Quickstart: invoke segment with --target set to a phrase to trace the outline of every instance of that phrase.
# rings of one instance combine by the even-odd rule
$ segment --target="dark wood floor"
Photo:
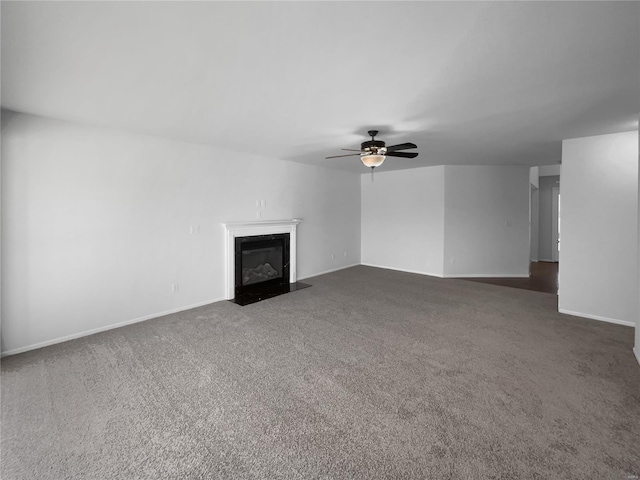
[[[529,278],[467,278],[466,280],[478,282],[536,291],[557,294],[558,288],[558,262],[531,262],[530,267],[531,274]]]

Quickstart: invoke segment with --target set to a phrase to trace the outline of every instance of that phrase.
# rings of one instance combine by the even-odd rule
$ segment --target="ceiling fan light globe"
[[[363,155],[361,156],[361,160],[364,165],[368,167],[377,167],[381,165],[387,157],[383,155],[373,154],[371,155]]]

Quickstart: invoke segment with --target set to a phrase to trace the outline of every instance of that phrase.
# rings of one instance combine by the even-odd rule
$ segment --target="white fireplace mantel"
[[[290,283],[296,283],[296,260],[297,256],[296,251],[296,227],[303,219],[295,218],[290,220],[275,220],[244,222],[235,222],[223,223],[225,230],[225,240],[226,260],[225,271],[226,275],[225,292],[225,298],[229,300],[233,299],[235,295],[235,237],[289,233],[290,235],[290,247],[289,245],[290,256],[289,263]]]

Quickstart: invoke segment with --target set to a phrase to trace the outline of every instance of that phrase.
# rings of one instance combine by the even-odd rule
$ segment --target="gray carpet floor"
[[[2,359],[1,479],[529,479],[627,479],[640,474],[640,367],[632,354],[633,329],[556,313],[556,295],[450,279],[441,279],[361,266],[309,279],[313,287],[244,307],[222,302]]]

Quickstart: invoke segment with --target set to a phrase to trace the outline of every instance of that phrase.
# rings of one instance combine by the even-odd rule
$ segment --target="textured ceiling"
[[[560,161],[562,139],[636,129],[640,108],[640,2],[98,2],[2,2],[2,106],[6,109],[218,146],[225,149],[356,171],[364,169],[357,157],[324,160],[324,156],[339,155],[341,148],[357,148],[372,127],[380,130],[379,138],[390,144],[411,141],[419,146],[417,159],[387,159],[384,170],[443,164],[552,164]]]

